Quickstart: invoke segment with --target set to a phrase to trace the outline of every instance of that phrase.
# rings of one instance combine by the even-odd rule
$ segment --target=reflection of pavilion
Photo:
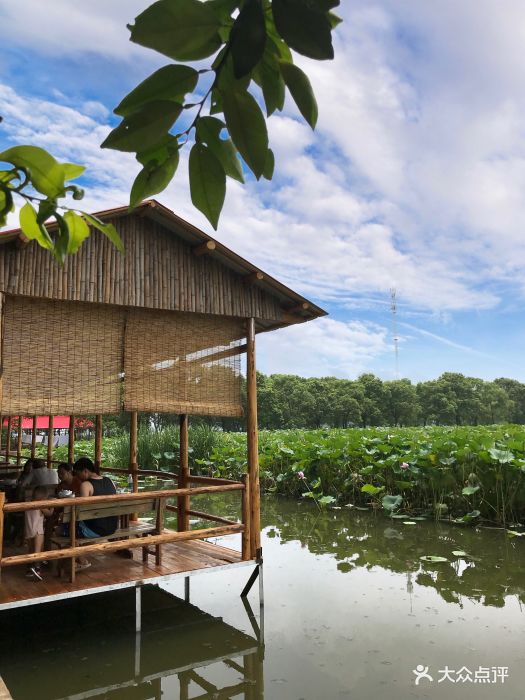
[[[255,636],[249,635],[154,586],[145,586],[142,590],[142,631],[135,634],[135,620],[127,615],[134,595],[130,588],[88,598],[80,607],[77,601],[64,601],[4,612],[2,616],[2,635],[0,643],[0,672],[14,698],[38,698],[42,700],[105,698],[113,700],[156,700],[162,698],[229,698],[234,696],[251,700],[263,698],[263,668],[264,648],[261,633],[247,601],[245,606]],[[28,638],[20,632],[31,628]]]

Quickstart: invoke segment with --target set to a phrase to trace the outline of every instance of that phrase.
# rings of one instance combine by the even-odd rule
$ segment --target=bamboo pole
[[[248,466],[250,493],[249,497],[251,518],[250,527],[250,553],[252,559],[257,557],[260,546],[260,496],[259,473],[258,446],[257,403],[255,338],[255,320],[252,316],[247,323],[247,444]]]
[[[22,434],[23,416],[19,415],[18,418],[18,423],[17,446],[17,465],[19,466],[21,465],[22,457],[21,453],[22,451]]]
[[[199,539],[204,539],[226,535],[241,533],[243,529],[242,524],[224,526],[194,530],[186,532],[168,532],[158,535],[149,535],[145,537],[133,537],[129,539],[108,541],[100,543],[49,550],[44,552],[9,556],[2,559],[2,566],[14,566],[22,564],[30,564],[40,561],[70,558],[75,556],[93,554],[100,552],[117,551],[121,549],[149,546],[154,546],[166,543]]]
[[[179,475],[178,484],[179,488],[187,488],[189,480],[189,446],[188,423],[188,414],[181,414],[179,419],[180,431],[180,447],[179,470]],[[189,516],[188,512],[190,508],[190,500],[189,496],[181,496],[178,500],[178,508],[177,527],[180,532],[189,530]]]
[[[2,491],[0,491],[0,563],[3,555],[3,548],[4,526],[4,511],[5,493]],[[1,565],[0,567],[0,580],[1,578]]]
[[[103,426],[101,413],[96,415],[95,432],[95,465],[99,470],[101,466],[102,446],[102,430]]]
[[[130,414],[130,450],[129,473],[132,477],[133,483],[133,492],[138,493],[138,465],[137,461],[138,447],[137,441],[138,435],[138,412],[133,410]]]
[[[54,441],[54,416],[50,415],[48,417],[48,432],[47,455],[47,468],[50,469],[52,468],[53,457]]]
[[[74,460],[74,442],[75,438],[74,431],[75,420],[75,416],[71,415],[69,418],[69,423],[68,446],[68,462],[73,464]]]
[[[242,483],[232,483],[228,485],[201,486],[182,489],[174,489],[155,491],[149,491],[145,493],[126,493],[86,497],[76,497],[64,498],[60,500],[60,507],[90,505],[98,504],[131,502],[144,499],[146,494],[148,499],[163,498],[173,498],[183,495],[195,495],[245,490]],[[57,507],[57,499],[47,499],[43,500],[5,503],[4,512],[22,512],[28,510],[34,510]]]
[[[242,481],[245,487],[244,491],[242,493],[242,522],[245,528],[242,534],[242,560],[250,560],[251,556],[250,529],[250,522],[251,518],[250,507],[249,478],[249,474],[244,474],[242,477]]]
[[[33,414],[32,421],[32,430],[31,451],[31,458],[34,458],[36,453],[36,434],[37,416]]]
[[[0,451],[2,448],[2,443],[3,425],[4,418],[3,414],[0,413]]]
[[[12,419],[9,415],[7,424],[6,445],[6,456],[5,460],[8,465],[10,463],[11,441]]]

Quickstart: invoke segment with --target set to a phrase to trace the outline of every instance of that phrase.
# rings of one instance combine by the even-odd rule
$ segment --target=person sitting
[[[81,480],[73,474],[73,465],[67,462],[63,462],[58,465],[57,474],[60,481],[56,489],[57,496],[61,491],[72,491],[76,497],[80,495]]]
[[[57,471],[53,469],[48,469],[43,459],[32,459],[32,471],[29,479],[27,485],[32,487],[41,486],[47,486],[58,485],[58,480],[59,482]]]
[[[24,512],[25,526],[25,537],[31,553],[39,553],[43,551],[44,541],[44,517],[50,517],[53,513],[53,508],[44,508],[40,509],[28,510]],[[43,486],[38,486],[33,490],[32,501],[47,500],[47,489]],[[30,564],[26,575],[31,578],[37,580],[42,580],[40,573],[40,562],[36,562],[32,567]]]
[[[81,482],[79,496],[84,497],[108,495],[116,494],[116,488],[112,480],[107,477],[96,473],[94,464],[89,458],[83,457],[76,461],[73,467],[73,473]],[[107,516],[78,522],[77,527],[77,533],[80,538],[93,538],[107,536],[113,534],[117,530],[118,524],[118,516]]]

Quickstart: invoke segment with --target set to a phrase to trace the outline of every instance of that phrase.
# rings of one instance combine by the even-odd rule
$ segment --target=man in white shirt
[[[34,459],[32,472],[27,484],[28,487],[44,486],[53,485],[58,485],[59,482],[57,470],[53,469],[48,469],[45,462],[40,459]]]

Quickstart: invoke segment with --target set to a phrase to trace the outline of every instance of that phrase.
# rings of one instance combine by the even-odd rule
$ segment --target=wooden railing
[[[52,499],[19,503],[5,503],[5,495],[0,491],[0,572],[3,567],[35,563],[46,560],[66,559],[78,556],[118,550],[192,540],[240,533],[242,537],[241,559],[248,560],[255,558],[255,553],[250,551],[250,522],[249,485],[248,474],[239,483],[208,477],[192,477],[190,481],[204,480],[207,485],[187,488],[88,497],[66,498],[60,500]],[[241,491],[242,519],[240,524],[222,517],[197,511],[187,511],[200,518],[218,522],[220,526],[194,530],[172,531],[120,540],[74,546],[61,549],[49,550],[40,553],[6,556],[2,556],[2,539],[4,524],[4,514],[47,508],[70,507],[108,503],[122,503],[143,500],[145,495],[154,499],[161,499],[166,510],[177,511],[177,507],[165,503],[168,499],[186,496],[191,497],[203,494],[223,493],[232,491]]]

